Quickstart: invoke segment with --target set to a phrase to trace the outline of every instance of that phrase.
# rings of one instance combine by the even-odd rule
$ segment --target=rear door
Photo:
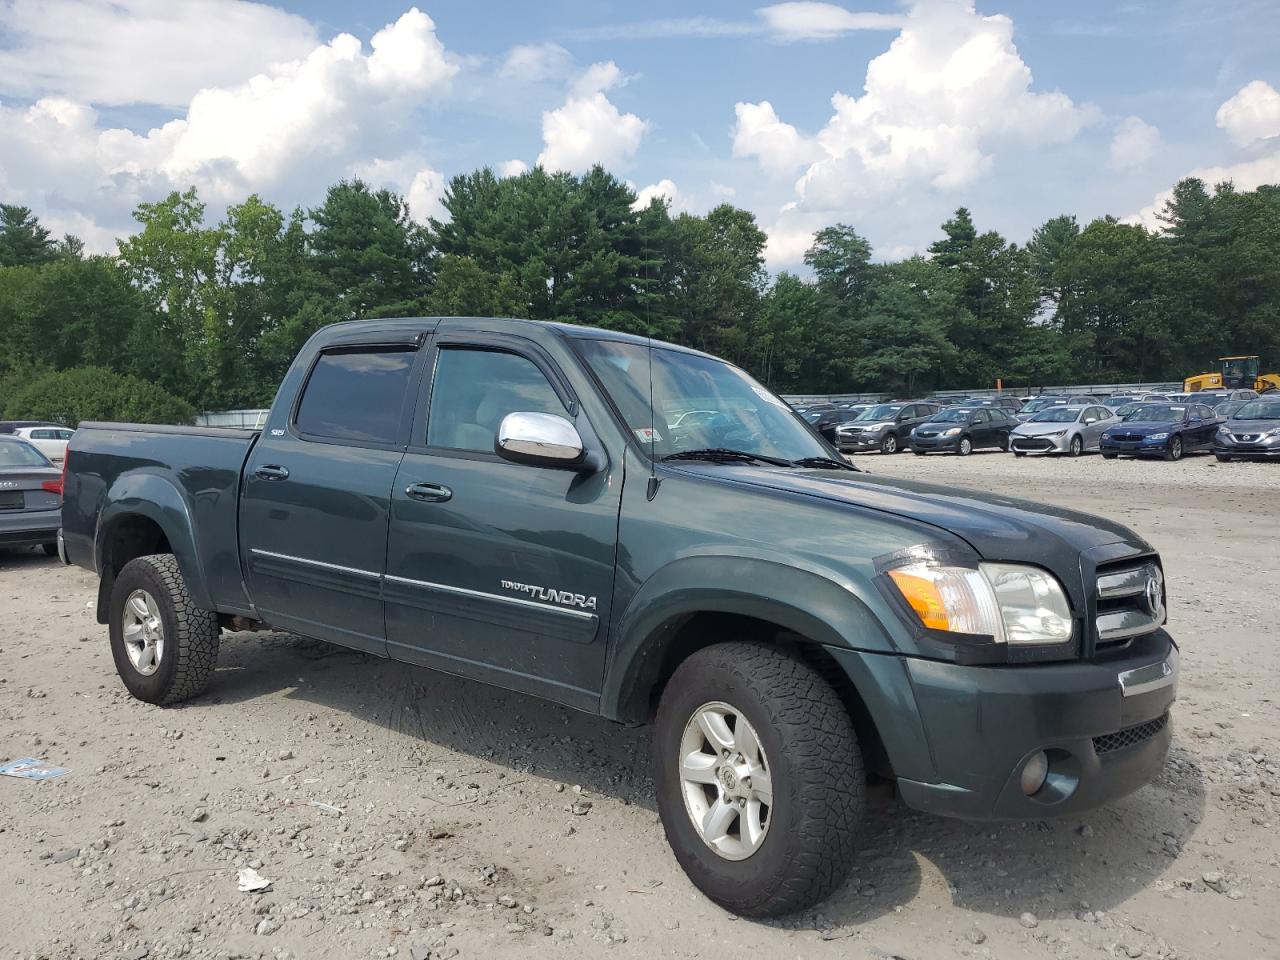
[[[593,432],[563,372],[546,352],[525,338],[505,334],[462,331],[439,335],[430,363],[432,378],[413,426],[413,436],[393,487],[385,600],[390,656],[539,695],[585,709],[595,709],[603,673],[606,632],[612,595],[622,475],[619,463],[590,474],[509,462],[495,455],[496,433],[505,415],[515,412],[551,413],[571,420],[585,437]]]
[[[388,511],[393,481],[402,457],[413,407],[411,385],[420,374],[418,339],[400,334],[389,341],[340,344],[314,355],[294,406],[274,410],[245,467],[240,509],[240,544],[250,592],[261,617],[271,625],[386,656],[381,587],[387,548]]]

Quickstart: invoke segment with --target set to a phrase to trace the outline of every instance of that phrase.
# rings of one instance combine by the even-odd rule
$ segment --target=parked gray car
[[[1280,458],[1280,398],[1269,395],[1250,401],[1232,413],[1230,418],[1218,428],[1214,441],[1214,453],[1219,461],[1226,462],[1233,459]]]
[[[1120,421],[1115,412],[1099,404],[1073,406],[1050,406],[1036,413],[1026,422],[1020,424],[1011,432],[1010,449],[1019,457],[1029,454],[1063,454],[1078,456],[1087,450],[1098,450],[1102,430]]]
[[[57,533],[62,520],[60,512],[62,487],[61,472],[31,443],[13,435],[0,435],[0,546],[20,546],[41,545],[49,556],[57,555]]]

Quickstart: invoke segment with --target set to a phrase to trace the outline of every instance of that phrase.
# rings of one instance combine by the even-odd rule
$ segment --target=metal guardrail
[[[195,418],[195,426],[224,427],[247,429],[261,429],[269,412],[269,409],[240,409],[234,410],[213,412],[207,411],[200,414]]]

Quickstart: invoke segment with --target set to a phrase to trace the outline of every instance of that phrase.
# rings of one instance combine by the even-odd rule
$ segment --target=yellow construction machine
[[[1253,389],[1261,393],[1280,389],[1280,374],[1274,373],[1259,374],[1260,360],[1259,356],[1236,356],[1219,358],[1220,371],[1195,375],[1185,379],[1183,387],[1184,392],[1194,392],[1210,389]]]

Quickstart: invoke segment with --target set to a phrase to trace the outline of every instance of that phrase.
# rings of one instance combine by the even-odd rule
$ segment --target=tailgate
[[[43,483],[47,481],[58,481],[60,471],[49,468],[0,468],[0,515],[8,515],[26,511],[59,509],[61,498],[57,492],[43,489]]]

